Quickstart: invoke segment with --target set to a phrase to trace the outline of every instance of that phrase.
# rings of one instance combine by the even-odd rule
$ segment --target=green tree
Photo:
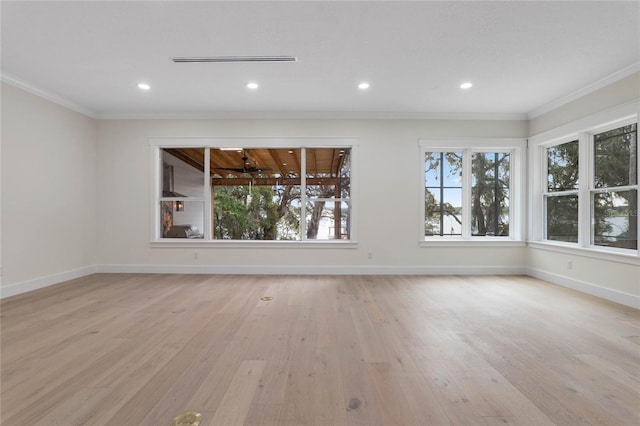
[[[214,239],[244,239],[244,233],[249,224],[249,216],[246,207],[248,195],[247,187],[242,186],[216,186],[214,193]]]
[[[299,226],[299,220],[295,216],[295,211],[292,207],[292,202],[295,198],[299,198],[299,191],[295,190],[298,186],[287,186],[279,187],[250,185],[252,186],[240,185],[236,186],[215,186],[214,193],[214,239],[252,240],[275,240],[280,238],[279,230],[285,230],[288,238],[292,238],[292,231]]]

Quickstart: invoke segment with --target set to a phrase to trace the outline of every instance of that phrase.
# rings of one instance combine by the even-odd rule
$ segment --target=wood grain
[[[1,338],[0,423],[4,426],[43,425],[167,425],[183,411],[202,412],[204,425],[583,425],[640,425],[640,311],[526,277],[507,276],[250,276],[97,274],[0,301]]]

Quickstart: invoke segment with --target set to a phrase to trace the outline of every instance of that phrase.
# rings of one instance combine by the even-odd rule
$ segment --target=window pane
[[[350,199],[350,160],[351,148],[306,148],[306,180],[307,196],[310,198],[339,198]]]
[[[264,179],[271,178],[274,185],[277,179],[279,183],[285,182],[289,179],[294,179],[295,184],[300,184],[301,166],[300,162],[301,154],[301,148],[240,148],[234,149],[211,149],[210,159],[211,163],[210,167],[214,177],[225,178]]]
[[[187,201],[161,201],[161,230],[163,238],[179,238],[200,239],[204,238],[203,232],[204,226],[204,201]]]
[[[472,189],[471,222],[472,236],[509,236],[509,193],[510,171],[510,153],[472,153]]]
[[[597,188],[633,185],[637,184],[637,125],[633,124],[613,130],[594,135],[595,177],[595,185]]]
[[[552,240],[570,242],[578,242],[578,195],[567,195],[565,196],[546,197],[546,240]]]
[[[425,236],[461,236],[462,185],[462,152],[426,152],[425,157]]]
[[[440,192],[431,193],[427,188],[425,195],[425,236],[460,236],[462,232],[461,227],[462,219],[461,215],[462,197],[462,188],[446,188],[442,190],[443,202],[440,202]]]
[[[198,197],[202,198],[204,195],[204,148],[173,148],[161,150],[163,168],[162,169],[162,197]]]
[[[320,240],[341,239],[348,240],[350,237],[350,208],[349,203],[345,202],[311,201],[307,203],[306,212],[306,219],[307,239],[312,240]]]
[[[579,141],[574,141],[547,148],[547,189],[549,192],[560,191],[568,191],[578,189],[579,162]]]
[[[638,190],[633,190],[629,191],[624,191],[601,193],[593,193],[593,245],[616,247],[631,249],[637,249],[637,235],[638,230],[637,225],[638,216],[637,207],[637,202]]]
[[[461,187],[462,181],[462,152],[427,152],[425,155],[425,181],[427,187]]]
[[[213,178],[213,215],[212,226],[214,239],[251,240],[300,240],[299,230],[300,210],[299,206],[300,190],[300,185],[258,185],[260,179],[255,178],[256,184],[239,185],[235,186],[218,185],[218,179]],[[223,179],[225,183],[232,179]]]
[[[213,216],[212,221],[213,239],[250,240],[300,240],[300,220],[301,148],[242,148],[235,149],[211,149],[211,155]]]

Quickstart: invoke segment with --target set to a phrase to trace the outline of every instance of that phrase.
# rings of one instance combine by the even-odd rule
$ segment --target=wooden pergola
[[[210,162],[210,170],[213,186],[247,185],[247,184],[270,186],[277,184],[284,185],[301,185],[301,148],[251,148],[235,150],[211,149]],[[340,173],[345,157],[345,150],[340,148],[307,148],[306,153],[306,185],[341,185]],[[204,172],[204,148],[173,148],[163,150],[199,170]]]

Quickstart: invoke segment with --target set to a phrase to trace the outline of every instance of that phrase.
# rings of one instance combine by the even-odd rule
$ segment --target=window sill
[[[283,249],[316,248],[325,249],[357,249],[358,243],[354,241],[326,240],[318,241],[254,241],[222,240],[184,239],[164,239],[162,240],[155,240],[150,242],[150,247],[155,248],[226,248],[261,249],[265,248],[272,249],[276,248]]]
[[[526,242],[506,238],[476,237],[478,238],[466,239],[459,238],[433,239],[424,240],[419,242],[419,247],[526,247]]]
[[[620,250],[591,247],[581,247],[574,243],[568,243],[545,241],[533,241],[528,243],[529,247],[544,250],[557,252],[574,254],[580,256],[634,265],[640,265],[640,258],[637,250],[628,250],[628,252],[621,252]]]

